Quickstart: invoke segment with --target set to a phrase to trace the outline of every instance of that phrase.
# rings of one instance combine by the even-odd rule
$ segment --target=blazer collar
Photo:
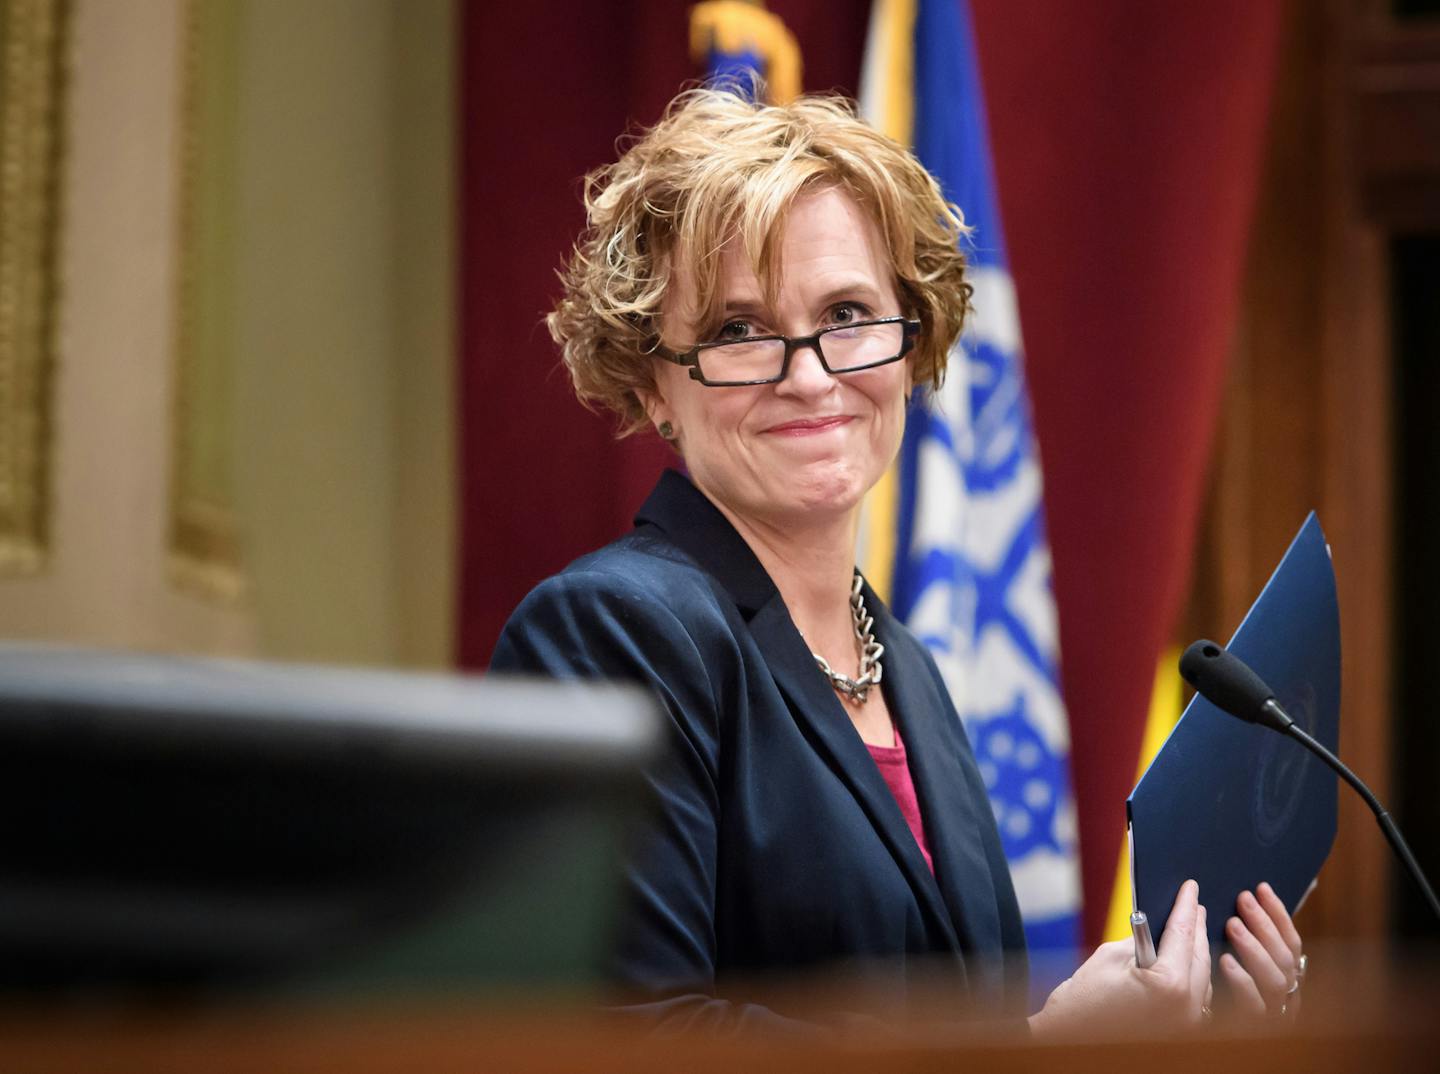
[[[907,879],[932,930],[942,944],[957,952],[967,945],[956,932],[954,911],[966,903],[967,883],[990,883],[976,824],[965,805],[957,762],[942,759],[920,762],[920,755],[952,750],[935,727],[947,710],[926,689],[935,690],[923,660],[896,659],[887,670],[885,689],[908,750],[923,815],[933,820],[927,830],[937,874],[932,875],[894,798],[834,690],[818,670],[775,585],[751,549],[709,499],[681,474],[668,469],[636,517],[637,525],[653,524],[723,585],[749,623],[750,632],[802,730],[848,786]],[[876,618],[877,636],[888,648],[904,631],[866,585],[866,604]]]
[[[636,526],[654,525],[724,586],[747,620],[778,595],[778,590],[749,546],[715,505],[678,471],[667,468],[634,519]]]

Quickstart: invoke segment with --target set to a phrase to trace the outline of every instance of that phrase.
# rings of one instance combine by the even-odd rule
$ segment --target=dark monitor
[[[655,702],[639,689],[167,657],[0,644],[0,989],[11,994],[95,989],[344,991],[583,985],[595,980],[610,944],[626,835],[640,804],[641,770],[659,741]]]

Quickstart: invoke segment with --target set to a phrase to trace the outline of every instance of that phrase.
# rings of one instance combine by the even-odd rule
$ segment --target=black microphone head
[[[1182,677],[1204,697],[1223,710],[1245,720],[1268,725],[1272,722],[1265,709],[1266,702],[1274,698],[1274,694],[1261,678],[1240,659],[1215,642],[1202,639],[1191,644],[1181,657],[1179,666]]]

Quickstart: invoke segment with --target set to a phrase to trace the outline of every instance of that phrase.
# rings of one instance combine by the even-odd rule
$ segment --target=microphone
[[[1359,794],[1371,810],[1387,840],[1434,913],[1440,919],[1440,902],[1392,818],[1364,783],[1328,749],[1297,725],[1278,703],[1273,692],[1256,673],[1237,656],[1215,642],[1202,639],[1191,644],[1182,656],[1179,665],[1181,675],[1197,692],[1223,711],[1251,723],[1256,723],[1296,739],[1329,766]]]
[[[1200,640],[1188,647],[1180,661],[1181,674],[1201,695],[1226,712],[1252,723],[1258,723],[1283,733],[1293,727],[1293,721],[1274,700],[1274,694],[1258,675],[1241,660],[1226,649],[1209,640]]]

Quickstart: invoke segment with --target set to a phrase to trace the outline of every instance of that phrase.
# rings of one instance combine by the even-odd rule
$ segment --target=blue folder
[[[1147,914],[1157,943],[1179,888],[1188,877],[1198,880],[1212,944],[1221,944],[1225,921],[1236,912],[1237,894],[1267,880],[1293,914],[1308,891],[1331,849],[1337,829],[1337,776],[1295,740],[1228,715],[1197,694],[1127,800],[1131,845],[1131,877],[1135,906]],[[1298,725],[1338,754],[1340,687],[1340,635],[1335,580],[1329,549],[1313,511],[1227,646],[1260,675]]]

